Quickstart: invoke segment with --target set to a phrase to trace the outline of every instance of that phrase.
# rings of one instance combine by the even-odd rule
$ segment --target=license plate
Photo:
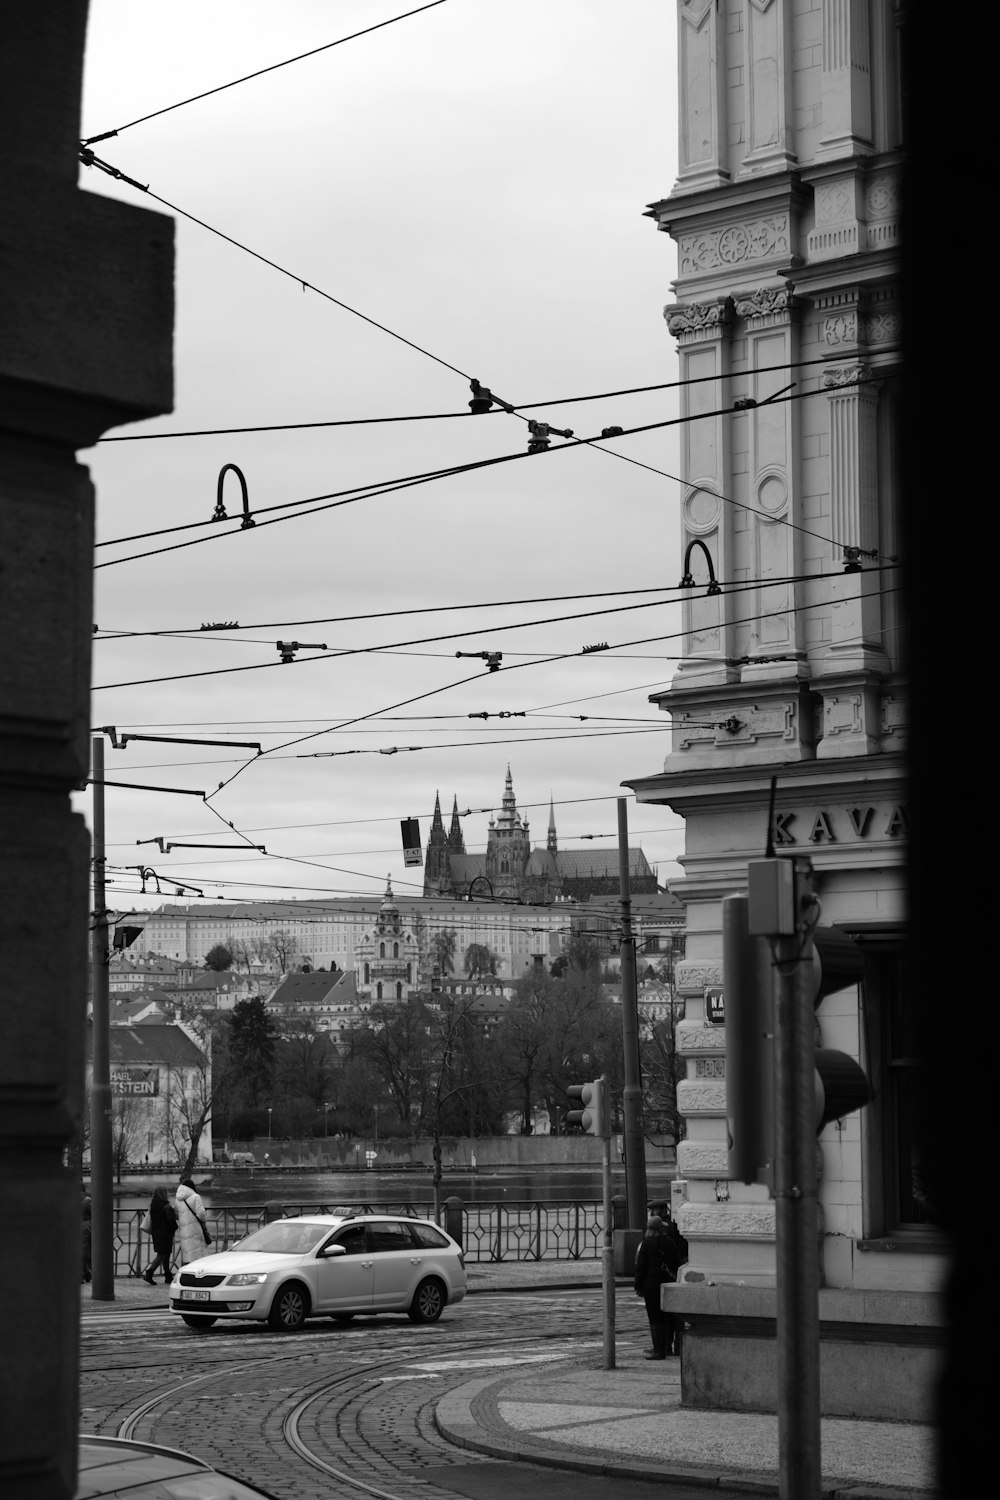
[[[181,1288],[180,1293],[181,1300],[205,1302],[210,1300],[210,1291],[197,1289]]]

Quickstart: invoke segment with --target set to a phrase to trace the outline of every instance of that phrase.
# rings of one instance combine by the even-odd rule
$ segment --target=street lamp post
[[[268,1119],[268,1142],[270,1145],[272,1138],[272,1107],[267,1107]]]

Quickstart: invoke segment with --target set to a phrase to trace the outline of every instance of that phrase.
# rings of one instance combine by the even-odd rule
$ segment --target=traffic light
[[[586,1133],[603,1137],[606,1133],[607,1112],[606,1105],[606,1080],[602,1077],[591,1082],[568,1086],[567,1093],[570,1098],[580,1100],[582,1108],[569,1110],[566,1115],[567,1125],[580,1125]]]
[[[777,984],[794,986],[793,1005],[816,1009],[825,997],[861,980],[864,956],[856,943],[838,928],[809,927],[809,915],[815,906],[809,862],[776,858],[750,862],[748,896],[730,896],[723,900],[723,960],[729,1173],[733,1179],[749,1183],[769,1180],[775,1152],[774,1064]],[[865,1106],[872,1096],[867,1076],[855,1060],[843,1052],[820,1047],[814,1052],[815,1128],[817,1135],[827,1124]],[[789,958],[788,945],[797,951]]]
[[[774,1010],[772,958],[767,938],[748,933],[748,896],[734,895],[723,899],[723,988],[726,1033],[725,1040],[729,1175],[732,1179],[750,1183],[761,1180],[774,1158],[773,1066]]]
[[[829,1123],[863,1107],[872,1098],[867,1076],[855,1060],[846,1054],[833,1049],[819,1048],[816,1053],[816,1127],[817,1133]],[[816,928],[812,934],[813,949],[810,982],[814,1011],[825,997],[859,981],[863,974],[863,956],[857,944],[839,928]]]

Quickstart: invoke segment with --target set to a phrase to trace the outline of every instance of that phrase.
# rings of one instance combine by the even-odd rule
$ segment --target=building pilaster
[[[872,150],[872,120],[868,0],[823,0],[822,95],[823,128],[816,159],[849,156]]]
[[[739,176],[768,171],[781,171],[793,168],[798,159],[793,148],[794,143],[790,32],[792,0],[744,0],[745,71],[747,148]]]
[[[729,182],[725,72],[725,14],[715,0],[681,0],[678,6],[679,134],[679,172],[675,192],[688,192],[719,186]]]
[[[681,428],[681,472],[687,477],[682,498],[683,543],[700,542],[711,556],[716,578],[723,582],[732,575],[732,513],[722,497],[729,494],[731,473],[729,418],[722,410],[725,403],[724,382],[730,370],[730,338],[733,314],[731,299],[664,308],[669,333],[678,340],[682,380],[699,381],[682,388],[682,412],[688,419]],[[726,595],[707,595],[708,574],[705,560],[695,548],[691,568],[699,582],[682,603],[685,660],[681,662],[675,680],[689,687],[737,681],[738,671],[726,662],[734,653]]]
[[[831,616],[829,648],[814,662],[814,681],[823,698],[822,736],[817,747],[818,759],[870,754],[880,749],[883,724],[881,683],[890,666],[883,647],[882,591],[888,576],[862,558],[862,572],[839,573],[830,578]],[[876,423],[878,391],[868,364],[858,361],[825,370],[822,382],[830,403],[830,458],[832,557],[842,559],[844,547],[878,548],[877,440]]]
[[[774,366],[770,373],[753,375],[753,405],[746,410],[747,438],[748,498],[753,510],[746,520],[751,530],[750,575],[761,582],[755,592],[749,654],[755,659],[742,670],[743,682],[790,677],[805,672],[801,614],[796,610],[797,587],[789,582],[768,583],[766,579],[786,580],[800,574],[800,533],[787,523],[794,518],[797,489],[797,425],[794,405],[785,401],[770,404],[770,398],[789,384],[788,368],[797,359],[797,313],[799,305],[790,286],[764,287],[736,296],[736,316],[745,323],[748,367],[752,372]]]

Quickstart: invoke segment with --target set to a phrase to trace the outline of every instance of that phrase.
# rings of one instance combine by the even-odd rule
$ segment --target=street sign
[[[422,865],[422,860],[419,820],[415,818],[408,818],[401,821],[401,832],[405,866]]]
[[[724,989],[720,986],[706,988],[704,996],[706,1019],[711,1025],[725,1025]]]

